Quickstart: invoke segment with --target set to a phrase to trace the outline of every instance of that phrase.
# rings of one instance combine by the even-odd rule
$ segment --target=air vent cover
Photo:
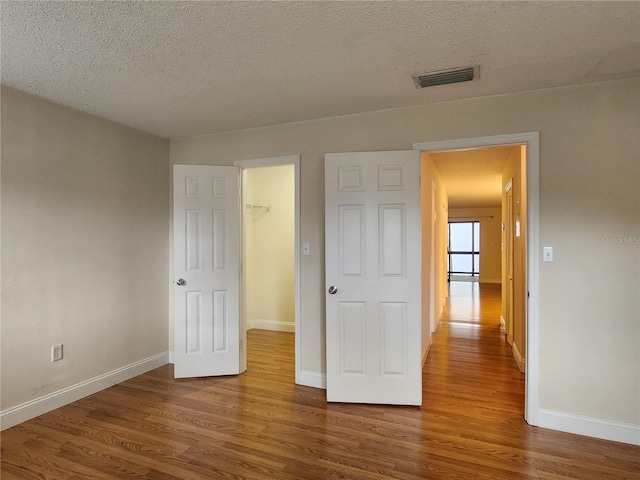
[[[453,69],[445,70],[412,75],[417,89],[440,85],[471,81],[476,77],[477,71],[477,67],[465,67]]]

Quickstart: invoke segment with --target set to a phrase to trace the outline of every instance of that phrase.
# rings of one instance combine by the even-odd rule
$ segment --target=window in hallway
[[[448,279],[477,281],[479,274],[480,232],[480,225],[478,221],[452,222],[449,222],[448,269]]]

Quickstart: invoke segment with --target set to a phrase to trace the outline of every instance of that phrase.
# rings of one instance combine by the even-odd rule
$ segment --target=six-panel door
[[[174,374],[175,378],[235,374],[239,373],[240,364],[239,351],[239,171],[237,167],[191,166],[177,164],[174,168],[174,276],[173,291],[174,313]]]
[[[421,252],[419,162],[419,151],[325,154],[325,232],[326,308],[327,397],[329,401],[415,405],[421,405],[421,383],[420,256]]]

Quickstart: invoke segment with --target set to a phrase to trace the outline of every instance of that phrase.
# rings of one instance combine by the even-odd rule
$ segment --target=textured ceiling
[[[640,70],[640,2],[455,2],[109,2],[1,1],[1,79],[3,84],[165,137],[173,138],[464,98],[599,81],[638,75]],[[416,90],[410,74],[468,65],[480,65],[480,80],[468,83]]]
[[[431,153],[434,164],[447,192],[449,208],[500,207],[502,199],[502,173],[508,162],[520,162],[520,146],[507,146],[478,149],[478,150],[437,153]]]

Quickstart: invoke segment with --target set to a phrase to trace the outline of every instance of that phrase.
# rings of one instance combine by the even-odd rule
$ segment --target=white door
[[[417,405],[422,404],[421,379],[421,260],[419,151],[344,153],[325,155],[325,227],[327,401],[388,404]]]
[[[174,179],[174,280],[173,284],[174,316],[174,374],[175,378],[236,374],[240,373],[239,295],[239,169],[235,167],[174,165]]]

